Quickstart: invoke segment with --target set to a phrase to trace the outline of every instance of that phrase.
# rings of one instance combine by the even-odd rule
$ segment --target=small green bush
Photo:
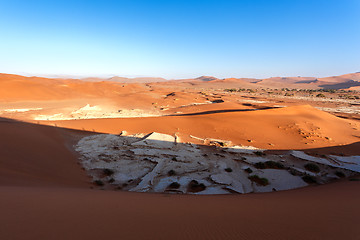
[[[189,183],[188,187],[188,191],[191,192],[198,192],[202,191],[206,189],[206,186],[202,183],[199,184],[198,181],[194,180],[193,180]]]
[[[247,168],[243,170],[248,173],[252,173],[254,171],[250,168]]]
[[[234,88],[230,89],[224,89],[224,91],[231,92],[236,92],[238,90]]]
[[[320,172],[320,169],[318,165],[311,163],[307,163],[309,164],[304,165],[305,169],[309,171],[317,173]]]
[[[177,182],[172,182],[169,186],[169,188],[176,189],[178,189],[180,186],[181,185]]]
[[[283,164],[278,162],[272,161],[268,161],[264,162],[258,162],[254,164],[255,167],[259,169],[283,169],[285,168]]]
[[[230,168],[225,168],[224,170],[227,172],[231,172],[234,171]]]
[[[305,181],[307,183],[312,184],[317,182],[316,178],[312,176],[308,175],[306,175],[302,177],[303,181]]]
[[[289,171],[290,174],[296,176],[302,173],[300,173],[300,172],[292,168],[290,168]]]
[[[104,186],[104,185],[103,181],[99,180],[96,180],[94,181],[95,185],[100,186]]]
[[[267,161],[265,162],[266,168],[279,169],[284,169],[284,165],[281,163],[273,161]]]
[[[177,173],[173,170],[169,170],[168,172],[168,176],[173,176]]]
[[[261,151],[255,151],[254,154],[258,156],[265,156],[266,154]]]
[[[258,184],[258,185],[265,186],[269,184],[269,183],[268,179],[264,178],[261,178],[257,175],[253,175],[248,177],[249,179],[250,180]]]
[[[253,165],[258,169],[265,169],[266,167],[265,163],[263,162],[258,162]]]
[[[337,176],[341,178],[347,177],[346,176],[343,172],[339,171],[337,171],[335,172],[336,176]]]
[[[350,178],[349,181],[360,181],[360,179],[356,178]]]
[[[103,171],[104,175],[109,176],[110,176],[114,174],[114,171],[110,169],[103,169]]]

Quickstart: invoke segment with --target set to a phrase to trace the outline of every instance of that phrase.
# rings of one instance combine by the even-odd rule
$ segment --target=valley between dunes
[[[253,93],[229,93],[219,88],[220,80],[198,79],[152,83],[148,78],[139,83],[99,82],[88,82],[76,79],[59,79],[29,78],[13,75],[1,75],[0,80],[1,94],[0,113],[0,239],[262,239],[357,239],[360,234],[359,224],[360,204],[360,184],[358,173],[348,178],[338,178],[327,184],[314,184],[296,189],[266,193],[259,192],[246,194],[209,195],[128,192],[95,186],[91,177],[79,160],[81,156],[75,147],[81,139],[102,133],[126,136],[156,132],[175,136],[178,144],[195,144],[213,151],[227,151],[220,146],[208,146],[207,140],[239,146],[250,146],[270,154],[281,154],[288,151],[298,150],[314,156],[336,155],[345,157],[360,155],[360,122],[356,113],[343,113],[341,118],[331,112],[319,110],[318,106],[332,108],[351,105],[356,111],[357,100],[344,102],[319,101],[316,97],[306,101],[295,98],[281,98]],[[319,81],[334,84],[355,81],[358,74],[338,78],[324,79]],[[255,82],[243,80],[225,80],[229,86],[239,88],[243,85],[256,89]],[[278,85],[284,87],[287,83],[277,79],[269,79]],[[323,165],[322,171],[331,168]],[[306,82],[313,79],[299,79]]]

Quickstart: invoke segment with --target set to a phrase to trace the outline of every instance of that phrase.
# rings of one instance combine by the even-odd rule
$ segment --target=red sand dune
[[[275,194],[260,194],[221,196],[188,196],[134,193],[58,188],[40,188],[0,187],[1,195],[0,201],[1,219],[0,235],[1,239],[120,239],[234,239],[238,240],[263,239],[343,239],[356,240],[360,234],[360,230],[358,226],[360,207],[358,203],[360,196],[360,184],[356,182],[341,182],[332,184],[289,191],[279,192]]]
[[[89,98],[110,97],[114,97],[119,93],[130,93],[135,90],[138,91],[145,87],[135,84],[130,85],[112,82],[87,82],[74,79],[54,79],[34,77],[25,77],[16,75],[0,74],[0,100],[5,101],[36,100],[57,100],[70,99]]]
[[[188,136],[191,135],[202,138],[209,137],[232,141],[236,144],[249,145],[261,148],[270,149],[292,149],[315,148],[348,144],[359,141],[360,131],[360,124],[354,121],[338,118],[328,113],[323,112],[310,106],[296,106],[285,108],[253,111],[229,110],[229,112],[223,112],[206,114],[198,113],[192,115],[139,118],[109,119],[74,120],[50,122],[44,122],[44,124],[55,124],[62,127],[107,133],[118,134],[124,130],[130,133],[148,133],[153,131],[170,134],[179,133],[179,136],[185,141],[195,141]]]
[[[57,128],[18,122],[12,120],[0,119],[0,150],[1,154],[0,165],[0,186],[59,186],[84,187],[88,186],[89,179],[86,176],[85,172],[81,170],[81,166],[77,164],[77,157],[72,150],[72,145],[76,143],[76,135],[83,136],[85,134],[74,132],[70,133],[69,131]]]
[[[214,77],[208,77],[204,76],[199,78],[167,81],[160,78],[136,78],[132,79],[115,77],[107,79],[92,79],[98,82],[75,79],[54,79],[35,77],[27,77],[9,74],[0,74],[0,99],[4,101],[37,100],[50,100],[71,99],[89,97],[97,98],[102,97],[111,97],[116,98],[117,94],[128,93],[134,90],[141,92],[142,88],[148,91],[148,87],[158,87],[162,88],[171,87],[182,88],[186,87],[227,88],[235,87],[246,88],[281,88],[285,87],[292,88],[322,88],[323,84],[327,88],[331,88],[332,84],[336,88],[341,89],[345,89],[356,86],[360,79],[360,73],[354,73],[343,75],[316,79],[311,77],[277,77],[265,79],[236,78],[218,79]],[[157,81],[159,83],[152,83],[146,87],[144,82]],[[121,79],[125,79],[125,83],[121,83]]]

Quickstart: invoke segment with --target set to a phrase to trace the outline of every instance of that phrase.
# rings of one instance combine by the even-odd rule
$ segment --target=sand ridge
[[[296,149],[333,146],[353,143],[359,141],[360,131],[359,124],[355,121],[345,119],[341,119],[329,114],[316,109],[310,106],[295,106],[286,108],[254,111],[234,111],[205,114],[193,114],[182,116],[171,116],[140,118],[112,119],[100,119],[65,121],[51,121],[43,123],[69,128],[80,129],[105,133],[119,134],[124,130],[130,133],[135,133],[160,132],[172,135],[177,134],[185,141],[195,142],[189,135],[193,135],[202,138],[212,137],[220,139],[229,140],[239,145],[248,145],[250,141],[252,145],[259,148],[272,149]]]

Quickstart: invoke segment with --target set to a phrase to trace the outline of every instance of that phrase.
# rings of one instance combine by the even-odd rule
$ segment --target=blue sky
[[[285,1],[247,0],[243,1],[211,0],[181,0],[155,1],[126,0],[110,1],[104,0],[92,1],[66,0],[60,1],[0,0],[0,72],[10,73],[90,76],[109,75],[132,76],[156,76],[168,78],[184,78],[211,75],[221,78],[228,77],[251,77],[262,78],[276,76],[328,76],[360,71],[360,0],[289,0]]]

